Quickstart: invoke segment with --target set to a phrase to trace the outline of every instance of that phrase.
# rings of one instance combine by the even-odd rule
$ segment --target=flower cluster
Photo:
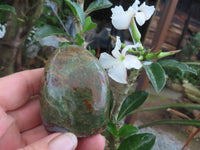
[[[155,10],[155,7],[153,6],[147,6],[145,2],[139,6],[140,2],[139,0],[135,0],[135,1],[132,6],[129,7],[127,11],[123,11],[125,10],[121,7],[123,6],[115,6],[115,7],[111,9],[112,13],[111,20],[112,18],[112,23],[115,28],[119,30],[128,29],[130,25],[132,18],[135,18],[138,24],[141,26],[145,23],[145,21],[150,19]]]
[[[107,69],[109,77],[110,77],[117,82],[124,84],[127,84],[127,69],[132,69],[132,68],[136,69],[140,69],[142,66],[142,64],[136,56],[130,54],[126,54],[129,49],[134,49],[138,48],[139,49],[143,47],[140,43],[140,39],[138,40],[134,40],[139,36],[137,35],[141,33],[133,33],[133,31],[138,31],[138,29],[134,30],[135,29],[131,29],[133,37],[134,43],[136,44],[132,45],[127,45],[120,53],[121,47],[121,42],[119,37],[117,37],[116,45],[112,52],[111,52],[113,56],[110,55],[106,53],[102,53],[99,59],[100,62],[102,66],[106,69]],[[140,26],[144,24],[146,20],[150,19],[150,18],[153,14],[155,9],[154,6],[147,6],[145,2],[144,3],[140,5],[140,1],[139,0],[135,0],[135,1],[132,6],[129,7],[127,11],[123,11],[125,10],[120,6],[115,6],[115,7],[111,9],[112,13],[111,20],[112,18],[112,23],[115,28],[119,30],[128,29],[131,23],[131,21],[136,21]],[[133,28],[137,28],[136,25],[135,27],[131,27]],[[135,35],[135,39],[134,38]]]
[[[129,45],[122,49],[121,53],[120,54],[121,44],[120,37],[117,36],[117,39],[115,47],[112,51],[112,56],[104,52],[105,53],[102,53],[99,59],[100,62],[102,66],[106,69],[108,69],[108,75],[114,80],[120,83],[125,84],[127,83],[127,69],[132,69],[132,68],[136,69],[140,69],[142,67],[142,63],[140,62],[136,56],[132,55],[126,54],[129,49],[136,48],[141,46],[142,45],[138,43],[134,45]]]

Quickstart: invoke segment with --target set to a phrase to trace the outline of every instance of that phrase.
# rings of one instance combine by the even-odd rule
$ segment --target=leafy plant
[[[126,45],[120,41],[120,37],[115,38],[111,36],[112,40],[116,43],[116,45],[112,52],[112,56],[106,53],[102,53],[99,59],[100,62],[107,72],[111,83],[111,98],[108,104],[109,108],[108,113],[108,123],[104,134],[107,140],[108,145],[107,145],[110,150],[151,150],[154,144],[156,137],[149,133],[138,133],[139,129],[143,127],[161,124],[174,124],[191,125],[199,127],[199,122],[196,120],[175,120],[160,121],[141,126],[138,128],[131,125],[123,125],[123,119],[128,115],[138,112],[162,109],[173,107],[197,108],[200,106],[186,105],[187,106],[179,105],[163,106],[159,108],[154,108],[142,110],[138,110],[140,106],[144,103],[147,98],[148,94],[147,92],[143,91],[132,92],[136,81],[143,68],[155,89],[158,93],[162,90],[166,83],[166,69],[178,69],[182,74],[191,73],[195,75],[199,72],[185,63],[182,63],[175,60],[165,60],[154,62],[154,59],[160,59],[177,53],[181,51],[162,52],[162,50],[154,53],[150,49],[146,50],[141,43],[141,35],[137,25],[143,25],[153,14],[155,9],[154,6],[149,6],[144,3],[141,6],[139,0],[135,0],[132,6],[126,11],[121,6],[117,6],[111,9],[112,13],[112,23],[115,28],[119,30],[129,30],[134,45]],[[68,0],[53,0],[45,2],[44,12],[35,24],[35,30],[34,39],[40,39],[52,35],[61,36],[65,38],[67,42],[60,42],[58,46],[62,47],[70,45],[77,45],[85,47],[85,37],[88,31],[96,28],[97,24],[93,22],[90,16],[90,13],[97,10],[111,7],[112,3],[108,0],[98,0],[92,1],[84,10],[84,0],[80,1]],[[14,8],[12,6],[6,5],[6,7],[0,6],[0,10],[7,11],[15,14]],[[94,54],[95,54],[94,50],[90,49],[88,50]]]
[[[15,16],[16,14],[15,8],[9,5],[0,5],[0,10],[5,11],[7,11],[13,13]]]
[[[193,59],[190,57],[195,56],[197,56],[197,54],[200,54],[200,32],[196,33],[194,36],[190,36],[187,41],[185,45],[182,50],[183,51],[181,56],[182,56],[183,61],[189,61]]]
[[[157,62],[151,61],[156,58],[158,59],[178,53],[179,51],[163,52],[161,51],[154,53],[149,50],[144,49],[141,43],[141,35],[138,29],[137,24],[141,25],[145,23],[137,18],[137,13],[140,13],[143,8],[138,6],[137,10],[134,14],[126,16],[125,11],[120,6],[111,9],[113,13],[112,17],[112,22],[115,28],[120,29],[129,29],[134,45],[126,45],[120,41],[119,37],[115,38],[111,36],[116,45],[112,53],[113,57],[108,55],[110,54],[102,53],[99,60],[102,65],[107,71],[113,83],[111,87],[113,96],[109,104],[109,119],[107,127],[104,133],[108,142],[108,146],[110,150],[120,149],[135,150],[149,150],[153,147],[155,140],[155,136],[151,134],[147,133],[138,134],[138,128],[131,125],[124,125],[120,123],[126,116],[136,111],[145,101],[148,95],[148,92],[142,91],[134,92],[130,94],[130,90],[133,86],[141,70],[144,69],[156,91],[156,92],[160,92],[166,84],[166,76],[164,68],[175,68],[184,73],[189,72],[197,75],[197,71],[186,64],[173,60],[164,60]],[[63,1],[68,8],[67,15],[72,16],[73,23],[70,29],[75,30],[76,34],[70,34],[70,30],[66,26],[67,22],[61,17],[60,19],[59,11],[55,11],[60,7],[50,2],[47,3],[59,22],[58,26],[52,25],[44,25],[38,28],[35,35],[36,38],[42,38],[51,35],[55,35],[64,36],[70,42],[60,43],[60,46],[64,46],[74,44],[81,46],[84,46],[86,33],[97,26],[92,20],[89,14],[93,11],[110,7],[112,4],[107,0],[96,0],[90,3],[87,8],[83,9],[83,1],[77,3],[73,1],[65,0]],[[144,9],[149,9],[148,17],[153,14],[155,7],[146,5]],[[129,21],[124,20],[124,24],[117,20],[126,18]],[[133,5],[138,5],[140,1],[136,0]],[[110,74],[115,70],[111,70],[116,67],[116,73]],[[195,124],[195,122],[185,123],[182,124]],[[147,18],[143,18],[146,22],[150,17]],[[112,63],[116,65],[108,67]],[[127,69],[131,69],[127,74]],[[118,71],[123,69],[123,73]],[[169,122],[159,122],[160,124]],[[105,63],[109,61],[109,65]],[[117,74],[123,75],[119,77]],[[119,63],[113,63],[117,61]],[[121,83],[125,84],[127,85],[122,85]],[[91,49],[89,51],[93,52]]]
[[[174,125],[191,126],[196,127],[197,129],[196,131],[191,133],[188,139],[182,149],[183,149],[187,146],[188,146],[193,137],[200,132],[200,125],[199,116],[195,117],[196,118],[191,118],[188,116],[178,111],[174,111],[176,115],[180,116],[186,119],[172,120],[160,120],[152,122],[139,126],[140,129],[143,128],[151,126],[162,125],[166,125],[166,124],[170,125]],[[169,109],[185,109],[200,110],[200,105],[198,104],[167,104],[169,105],[158,106],[160,107],[147,108],[133,111],[132,114],[133,114],[146,111],[153,111]]]
[[[14,13],[12,14],[16,15],[16,11],[14,7],[5,3],[6,4],[1,4],[0,2],[0,19],[1,17],[0,22],[1,24],[5,24],[6,21],[8,17],[9,13]]]
[[[167,76],[168,74],[169,79],[179,84],[183,84],[183,82],[185,79],[189,81],[188,82],[193,84],[194,85],[198,87],[200,86],[200,71],[199,67],[200,65],[197,61],[197,63],[194,63],[182,62],[180,67],[185,65],[187,66],[183,71],[182,69],[184,68],[179,68],[174,65],[173,67],[166,67],[165,69]]]
[[[146,133],[138,134],[136,133],[140,130],[138,128],[132,125],[124,125],[120,127],[119,126],[121,120],[129,114],[131,113],[142,105],[146,99],[148,95],[148,93],[144,91],[139,91],[131,94],[126,98],[121,107],[119,112],[118,117],[115,123],[114,123],[112,119],[110,120],[109,121],[109,122],[106,129],[111,135],[111,136],[106,135],[110,143],[110,149],[115,149],[117,145],[118,146],[117,150],[141,150],[145,149],[146,150],[150,150],[153,146],[155,142],[155,138],[157,138],[152,134]]]
[[[92,22],[91,18],[88,14],[96,10],[107,8],[111,6],[113,4],[108,1],[101,1],[97,0],[91,3],[88,7],[84,13],[82,6],[75,2],[68,0],[64,0],[64,4],[68,6],[67,13],[69,16],[73,15],[73,17],[72,19],[76,22],[74,28],[75,29],[67,29],[66,26],[66,22],[62,17],[61,19],[59,13],[55,10],[61,10],[63,9],[59,9],[59,4],[58,7],[55,3],[49,2],[47,2],[46,6],[50,8],[51,8],[55,15],[55,16],[60,23],[60,27],[61,25],[62,29],[60,29],[56,26],[51,26],[50,29],[48,25],[48,35],[47,32],[47,28],[45,24],[44,27],[42,27],[38,28],[36,32],[36,38],[42,38],[46,36],[53,35],[64,35],[67,37],[71,44],[73,44],[73,43],[81,46],[84,42],[84,34],[88,31],[96,27],[97,26],[96,24]],[[76,30],[76,32],[75,36],[70,34],[70,30]],[[62,10],[61,12],[63,13],[63,11]],[[42,20],[44,19],[43,17]],[[69,10],[70,8],[70,12]],[[64,11],[65,12],[66,12],[65,10]],[[85,15],[86,13],[86,17]]]

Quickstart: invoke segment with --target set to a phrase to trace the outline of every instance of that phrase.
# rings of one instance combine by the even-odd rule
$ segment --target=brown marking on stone
[[[100,133],[105,130],[107,125],[106,124],[101,127],[94,130],[93,131],[94,134],[96,134]]]
[[[52,85],[56,87],[59,87],[60,85],[60,83],[57,78],[52,78],[51,81]]]
[[[84,100],[83,101],[83,102],[86,108],[86,110],[91,111],[93,111],[92,100],[90,99],[86,99]]]

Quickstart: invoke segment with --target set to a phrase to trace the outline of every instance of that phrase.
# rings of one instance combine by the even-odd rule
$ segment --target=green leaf
[[[112,6],[112,3],[108,0],[96,0],[94,1],[90,4],[85,12],[87,13],[91,13],[93,11],[103,9],[108,8]]]
[[[66,42],[59,42],[59,47],[68,47],[66,46],[72,45],[72,43]]]
[[[93,48],[92,50],[90,46],[88,50],[90,51],[88,52],[91,52],[95,57],[96,53],[96,52]],[[109,106],[108,108],[110,108],[110,105]],[[110,110],[112,109],[108,109]],[[109,116],[110,116],[110,115],[109,114]]]
[[[140,129],[143,128],[151,126],[160,125],[179,125],[190,126],[194,126],[199,128],[200,126],[200,121],[198,120],[163,120],[161,121],[157,121],[146,124],[139,126]]]
[[[67,34],[62,30],[53,26],[47,25],[46,25],[42,27],[37,29],[35,34],[35,38],[41,38],[52,35],[60,35],[67,36]]]
[[[90,16],[86,18],[86,24],[83,30],[82,31],[83,33],[92,29],[96,28],[97,26],[97,24],[92,22],[91,17]]]
[[[138,132],[140,130],[138,128],[132,125],[126,125],[122,126],[119,130],[119,135],[118,133],[119,137],[126,138]]]
[[[194,74],[197,75],[197,71],[188,65],[184,63],[182,63],[178,61],[172,59],[168,59],[166,60],[162,60],[158,62],[164,67],[169,68],[174,68],[179,70],[183,72],[189,72]]]
[[[7,11],[8,11],[14,14],[15,16],[16,14],[15,8],[9,5],[0,5],[0,10]]]
[[[24,19],[20,18],[17,17],[17,20],[24,23],[26,21]]]
[[[82,45],[84,42],[84,40],[79,33],[77,34],[76,35],[76,41],[77,45],[82,46]]]
[[[155,62],[154,62],[150,65],[144,65],[144,68],[148,77],[149,78],[157,93],[159,93],[162,89],[165,86],[166,82],[165,72],[159,63]]]
[[[167,104],[169,105],[158,106],[160,107],[147,108],[134,111],[132,114],[139,113],[139,112],[152,111],[161,110],[171,108],[176,109],[177,108],[181,109],[179,108],[191,109],[195,109],[200,110],[200,104]]]
[[[116,125],[110,122],[107,124],[107,126],[106,130],[108,130],[116,139],[118,132],[118,130]]]
[[[136,134],[129,137],[127,139],[123,140],[118,148],[118,150],[151,150],[155,142],[156,137],[155,136],[155,135],[148,133],[143,133],[141,134]]]
[[[71,1],[72,0],[65,0],[66,4],[69,6],[72,11],[74,15],[75,16],[79,18],[83,28],[84,28],[85,24],[86,24],[85,20],[85,16],[83,11],[81,7],[76,3]]]
[[[143,104],[146,99],[148,95],[148,93],[144,91],[139,91],[135,92],[128,96],[123,103],[120,109],[117,120],[120,121],[124,117],[139,107]]]

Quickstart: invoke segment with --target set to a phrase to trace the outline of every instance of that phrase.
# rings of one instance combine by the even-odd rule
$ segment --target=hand
[[[77,144],[77,139],[75,135],[71,133],[53,133],[51,134],[47,132],[42,124],[40,114],[40,106],[39,97],[34,95],[38,95],[40,91],[40,86],[41,80],[44,70],[42,69],[37,69],[33,70],[25,71],[10,75],[6,77],[0,78],[0,150],[15,150],[21,148],[24,150],[63,150],[74,150],[76,146],[78,150],[103,150],[105,145],[105,141],[102,135],[95,135],[90,137],[78,139],[78,147]]]

